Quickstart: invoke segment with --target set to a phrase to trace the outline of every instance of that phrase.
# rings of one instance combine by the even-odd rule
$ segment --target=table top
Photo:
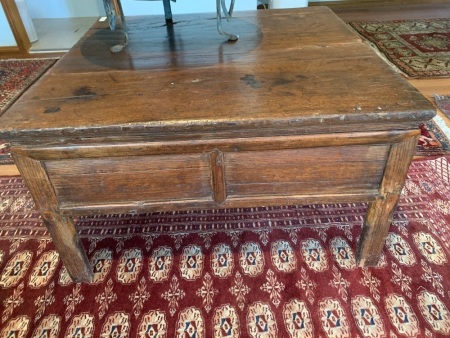
[[[433,106],[377,55],[327,7],[310,7],[301,9],[279,10],[263,10],[237,13],[225,29],[241,36],[237,42],[229,42],[217,33],[215,17],[211,14],[176,16],[174,26],[166,26],[162,16],[128,17],[130,43],[122,53],[112,54],[108,49],[122,40],[121,31],[110,31],[106,22],[96,23],[84,37],[22,96],[0,119],[0,137],[18,141],[33,137],[37,142],[53,137],[94,137],[119,134],[139,134],[167,136],[187,133],[194,138],[209,133],[243,134],[292,133],[299,134],[350,131],[381,130],[415,128],[419,122],[430,119],[435,113]]]

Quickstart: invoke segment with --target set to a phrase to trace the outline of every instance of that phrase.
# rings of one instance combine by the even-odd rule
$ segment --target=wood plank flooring
[[[346,22],[353,21],[385,21],[394,20],[417,19],[448,18],[450,14],[450,3],[424,4],[407,4],[403,5],[383,3],[381,0],[378,4],[357,4],[344,6],[339,4],[327,3],[327,4],[340,18]],[[320,3],[315,3],[312,5],[320,5]]]
[[[343,5],[327,3],[343,21],[347,22],[352,21],[359,21],[374,20],[385,21],[399,19],[418,19],[441,18],[446,18],[450,17],[450,3],[416,4],[412,5],[386,4],[380,3],[375,4],[367,3],[341,6]],[[435,78],[433,79],[408,79],[408,81],[433,103],[433,94],[450,95],[450,78]],[[20,174],[14,165],[0,165],[0,176],[17,175]],[[450,120],[439,111],[440,115],[450,128]],[[321,3],[312,3],[309,5],[321,5]]]

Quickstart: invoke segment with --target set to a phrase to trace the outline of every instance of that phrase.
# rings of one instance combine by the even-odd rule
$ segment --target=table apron
[[[380,190],[387,160],[392,146],[418,136],[419,130],[336,134],[220,140],[200,140],[174,143],[150,142],[124,143],[37,147],[13,147],[14,156],[19,160],[25,158],[37,164],[43,170],[57,201],[57,209],[64,214],[74,214],[114,212],[138,212],[145,211],[235,207],[266,205],[297,204],[320,202],[342,202],[371,201],[381,196]]]

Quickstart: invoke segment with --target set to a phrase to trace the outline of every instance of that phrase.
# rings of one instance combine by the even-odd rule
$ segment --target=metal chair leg
[[[110,28],[113,32],[117,27],[117,16],[120,15],[121,24],[124,37],[124,42],[120,44],[111,47],[110,50],[113,53],[117,53],[123,50],[127,46],[129,38],[128,33],[126,22],[124,14],[120,0],[103,0],[105,9],[107,16]]]
[[[120,0],[103,0],[109,23],[111,30],[115,30],[117,25],[117,18],[119,14],[120,16],[121,23],[124,36],[124,43],[116,45],[110,48],[112,53],[117,53],[123,50],[128,45],[129,38],[126,21]],[[239,35],[228,33],[222,28],[222,13],[226,20],[230,22],[234,8],[235,0],[231,0],[229,9],[227,8],[225,0],[216,0],[217,24],[217,29],[220,34],[226,36],[229,41],[235,41],[239,39]],[[166,24],[173,24],[172,14],[170,0],[163,0]]]
[[[220,34],[225,36],[227,37],[229,41],[235,41],[239,39],[239,35],[227,33],[223,28],[222,25],[222,12],[224,15],[226,20],[228,21],[231,19],[234,8],[234,6],[235,0],[231,0],[230,7],[228,10],[226,6],[225,0],[216,0],[217,23],[217,29]]]
[[[171,7],[170,0],[163,0],[164,9],[165,15],[165,19],[167,24],[172,24],[173,22]]]

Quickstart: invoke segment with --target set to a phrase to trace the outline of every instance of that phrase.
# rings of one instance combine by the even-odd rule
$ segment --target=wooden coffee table
[[[30,89],[0,119],[0,137],[10,141],[14,158],[70,275],[77,281],[91,281],[92,273],[72,220],[73,215],[91,214],[316,203],[369,201],[357,254],[360,266],[374,265],[378,261],[419,135],[418,124],[435,116],[434,107],[400,76],[392,71],[370,48],[326,7],[312,7],[303,9],[239,13],[230,23],[241,38],[235,43],[226,42],[216,31],[214,15],[181,16],[174,26],[164,26],[162,17],[129,18],[130,43],[126,50],[116,55],[110,53],[108,48],[120,42],[121,33],[110,31],[104,22],[97,23],[83,39]]]

